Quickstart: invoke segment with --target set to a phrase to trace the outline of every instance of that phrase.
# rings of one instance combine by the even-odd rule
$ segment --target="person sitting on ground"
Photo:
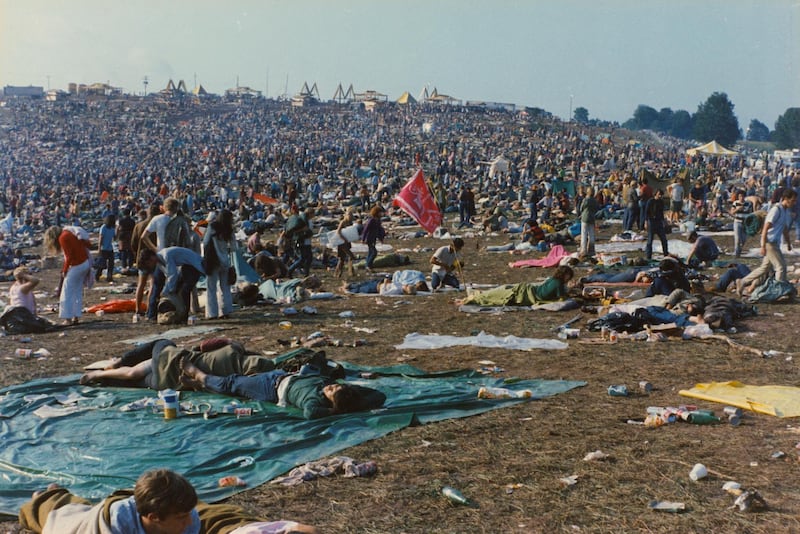
[[[533,245],[537,245],[541,242],[546,240],[546,235],[536,219],[528,218],[523,225],[521,242],[528,242]]]
[[[300,533],[315,534],[319,532],[314,526],[289,521],[268,521],[247,513],[240,507],[224,504],[207,504],[198,501],[196,490],[186,478],[176,472],[163,468],[146,471],[138,479],[133,490],[119,490],[94,506],[90,501],[72,494],[64,488],[52,483],[45,491],[35,491],[31,500],[22,506],[19,513],[19,522],[25,528],[39,534],[78,534],[98,532],[108,534],[223,534],[252,534],[263,532],[278,534]]]
[[[280,406],[293,406],[301,410],[305,419],[315,419],[337,414],[354,412],[379,408],[386,400],[385,395],[379,391],[362,386],[341,383],[329,377],[323,376],[315,366],[304,366],[298,373],[288,373],[283,370],[275,370],[248,376],[237,374],[222,376],[205,373],[191,362],[188,358],[184,358],[181,363],[182,369],[181,382],[188,387],[226,395],[238,396],[259,401],[274,403]]]
[[[36,315],[37,311],[36,303],[33,290],[39,285],[40,279],[34,276],[26,266],[19,266],[13,272],[14,282],[9,288],[8,293],[9,303],[6,308],[6,311],[15,307],[23,307],[29,310],[31,314]]]
[[[668,295],[678,288],[688,292],[691,291],[691,286],[684,272],[684,268],[679,261],[671,257],[666,257],[660,262],[658,271],[647,273],[651,275],[652,282],[646,293],[646,297],[650,297],[656,295]]]
[[[528,306],[561,300],[568,296],[569,292],[568,284],[575,274],[570,266],[559,266],[553,275],[540,284],[529,283],[525,282],[500,286],[485,291],[477,292],[456,303],[460,305],[497,306]]]
[[[434,293],[446,285],[459,289],[460,285],[458,278],[453,273],[460,265],[459,251],[463,248],[464,244],[463,239],[456,237],[450,245],[443,246],[436,250],[430,260],[431,265],[433,265],[431,275],[431,288]]]
[[[711,237],[698,235],[697,231],[692,231],[687,240],[694,245],[686,258],[686,263],[693,268],[700,268],[707,267],[715,260],[719,257],[720,252],[719,248],[715,242]]]
[[[281,259],[270,253],[265,250],[261,250],[252,260],[252,266],[261,280],[277,280],[287,278],[289,275],[287,267]]]

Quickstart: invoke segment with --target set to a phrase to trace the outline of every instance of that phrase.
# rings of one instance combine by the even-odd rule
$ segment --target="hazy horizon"
[[[727,93],[743,131],[754,118],[773,128],[775,120],[789,107],[800,107],[800,1],[717,0],[697,1],[577,0],[549,1],[409,0],[401,4],[363,0],[263,0],[232,0],[223,4],[209,0],[189,2],[148,0],[111,4],[97,0],[30,0],[26,2],[0,0],[0,85],[34,85],[65,90],[68,83],[106,83],[134,94],[142,94],[144,76],[148,77],[148,93],[163,89],[169,81],[201,84],[210,92],[220,94],[239,83],[273,96],[297,94],[304,82],[317,85],[322,100],[329,100],[340,83],[345,91],[352,84],[356,92],[375,90],[396,101],[405,90],[417,97],[425,86],[463,101],[478,100],[539,107],[565,119],[579,106],[588,109],[590,117],[624,123],[639,105],[693,112],[714,92]]]

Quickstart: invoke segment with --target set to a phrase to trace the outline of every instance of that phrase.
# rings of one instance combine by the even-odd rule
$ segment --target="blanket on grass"
[[[184,474],[195,486],[202,501],[215,502],[247,489],[243,487],[218,487],[218,480],[225,475],[239,476],[254,488],[304,463],[337,453],[347,448],[412,425],[470,416],[526,401],[530,399],[477,399],[477,391],[484,385],[533,390],[533,400],[548,397],[587,384],[579,381],[521,380],[508,384],[467,369],[430,374],[408,365],[379,368],[354,367],[343,362],[350,382],[378,389],[388,396],[384,409],[305,421],[299,410],[253,401],[239,401],[240,406],[253,408],[254,414],[246,418],[222,413],[212,420],[202,417],[203,402],[222,412],[235,398],[196,392],[183,393],[181,403],[192,413],[168,421],[152,403],[139,403],[143,409],[131,409],[140,400],[158,397],[155,391],[129,388],[96,388],[78,385],[78,375],[41,379],[0,389],[0,513],[14,516],[33,491],[55,482],[84,497],[97,501],[119,488],[132,487],[137,477],[148,468],[167,467]],[[375,379],[360,378],[363,372],[374,373]],[[55,399],[56,395],[68,404],[62,409]]]
[[[783,418],[800,416],[800,387],[773,385],[760,386],[744,384],[736,381],[728,382],[713,382],[696,384],[694,388],[679,391],[680,395],[729,405],[756,412]]]

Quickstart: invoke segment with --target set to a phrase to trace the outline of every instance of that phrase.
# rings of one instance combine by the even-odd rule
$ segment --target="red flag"
[[[419,169],[404,187],[400,191],[397,196],[393,201],[393,205],[399,207],[409,215],[428,232],[431,233],[442,224],[442,215],[438,208],[433,197],[424,180],[422,169]]]

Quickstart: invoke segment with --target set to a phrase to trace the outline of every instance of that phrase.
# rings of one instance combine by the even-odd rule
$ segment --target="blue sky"
[[[219,94],[239,82],[274,96],[297,93],[304,82],[317,83],[321,98],[330,99],[339,83],[356,91],[377,90],[396,100],[405,90],[417,96],[425,86],[464,100],[485,100],[540,107],[566,118],[571,107],[586,107],[591,117],[624,122],[639,104],[692,112],[715,91],[727,92],[743,130],[754,117],[773,129],[775,120],[789,107],[800,107],[800,0],[399,0],[395,1],[341,0],[0,0],[0,85],[39,85],[65,89],[68,83],[108,82],[129,92],[142,92],[144,75],[150,80],[148,91],[162,89],[170,78],[193,86],[195,78],[208,90]]]

